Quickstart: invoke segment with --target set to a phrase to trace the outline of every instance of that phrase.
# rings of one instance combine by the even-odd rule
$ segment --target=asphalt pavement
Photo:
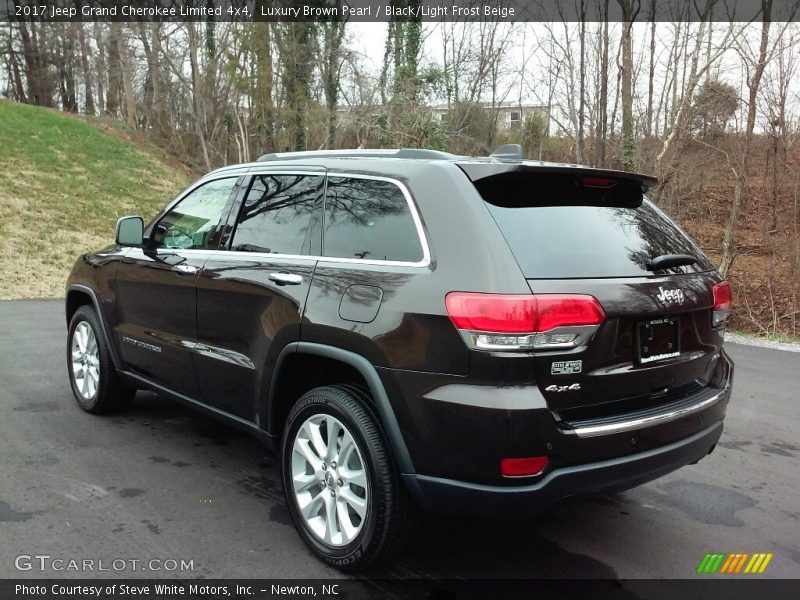
[[[0,578],[33,577],[85,577],[89,574],[69,570],[69,560],[93,560],[112,569],[93,576],[244,578],[334,578],[342,575],[322,565],[307,551],[294,530],[284,504],[276,461],[255,439],[150,393],[141,392],[128,413],[101,418],[83,413],[74,402],[67,379],[65,352],[66,328],[61,300],[0,301]],[[370,575],[385,577],[577,578],[696,578],[695,570],[706,552],[769,552],[775,555],[762,577],[800,578],[800,461],[800,353],[736,344],[725,345],[736,363],[734,391],[722,440],[712,456],[657,481],[620,494],[568,501],[525,523],[441,518],[427,519],[425,536],[404,556]]]

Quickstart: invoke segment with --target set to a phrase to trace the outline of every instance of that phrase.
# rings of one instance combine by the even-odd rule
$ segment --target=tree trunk
[[[212,166],[209,154],[205,128],[204,107],[200,79],[199,67],[197,54],[198,50],[196,24],[192,22],[186,23],[188,33],[189,55],[190,59],[192,92],[194,108],[194,117],[195,129],[201,148],[205,165],[207,170],[211,170]]]
[[[80,52],[81,68],[84,74],[85,102],[85,114],[90,115],[95,114],[94,95],[94,87],[93,74],[89,66],[89,62],[88,58],[89,52],[84,27],[84,23],[75,22],[74,25],[76,29],[80,48]]]
[[[260,142],[259,153],[275,151],[274,128],[273,122],[274,116],[274,108],[272,96],[274,75],[271,44],[272,24],[267,22],[258,22],[253,24],[254,50],[256,65],[256,74],[253,93],[255,123]]]
[[[94,36],[97,47],[97,77],[96,81],[97,85],[97,104],[96,109],[98,114],[104,113],[104,103],[105,93],[104,78],[106,75],[106,45],[100,24],[96,21],[93,25]]]
[[[597,167],[605,167],[605,160],[607,131],[608,89],[609,27],[608,20],[609,0],[604,0],[603,7],[603,33],[601,43],[602,48],[601,52],[600,91],[598,102],[598,113],[595,140],[595,163]]]
[[[622,10],[622,38],[621,42],[622,50],[621,80],[622,112],[622,138],[621,161],[623,169],[630,170],[636,170],[635,151],[635,143],[633,125],[633,98],[632,75],[633,68],[632,45],[632,24],[638,10],[634,11],[634,0],[617,0]]]
[[[687,137],[692,104],[695,90],[702,75],[710,66],[715,59],[714,56],[699,69],[698,65],[706,27],[711,14],[711,8],[716,0],[706,0],[705,8],[700,15],[699,29],[695,38],[695,44],[689,64],[689,73],[681,101],[673,125],[670,130],[655,161],[656,172],[659,178],[659,188],[664,189],[671,180],[674,174],[674,157],[683,145]],[[675,56],[675,64],[674,81],[677,80],[677,56]]]
[[[125,118],[127,125],[133,129],[137,129],[137,116],[136,101],[133,88],[130,60],[127,43],[120,22],[112,22],[111,26],[114,33],[117,54],[121,76],[125,106]]]
[[[324,36],[323,81],[328,119],[326,140],[325,144],[327,148],[331,148],[335,145],[336,122],[336,112],[340,81],[340,72],[342,56],[341,48],[344,34],[345,22],[334,21],[323,25]]]
[[[14,88],[15,99],[19,102],[28,102],[20,70],[19,62],[11,41],[10,32],[6,40],[6,51],[9,57],[9,69]]]
[[[749,90],[747,120],[745,135],[741,158],[736,173],[736,179],[733,199],[723,239],[722,247],[723,253],[720,269],[722,275],[726,277],[736,257],[735,236],[742,204],[744,191],[747,184],[747,170],[749,166],[757,106],[757,95],[767,59],[767,49],[769,38],[772,0],[762,0],[762,25],[758,59],[750,79],[747,83]]]
[[[580,162],[583,162],[584,152],[584,140],[586,92],[585,88],[586,72],[585,38],[586,32],[586,0],[580,0],[579,11],[580,9],[579,40],[580,51],[579,62],[579,90],[578,113],[578,127],[577,138],[578,154],[581,158]]]
[[[78,111],[75,80],[74,57],[75,52],[74,45],[75,39],[74,24],[70,23],[64,23],[60,25],[57,35],[60,48],[57,56],[53,56],[52,61],[56,66],[58,76],[61,95],[62,110],[75,113]]]
[[[40,44],[38,36],[36,23],[20,21],[19,28],[25,65],[25,77],[28,86],[27,95],[28,101],[39,106],[52,107],[53,103],[52,91],[54,87],[48,73],[47,55],[44,49]]]
[[[648,96],[646,118],[645,133],[648,138],[653,134],[653,109],[654,87],[656,40],[655,36],[656,32],[656,4],[655,0],[651,0],[650,11],[650,23],[651,27],[650,36],[650,51],[648,77]]]
[[[106,94],[106,103],[105,112],[109,115],[114,116],[118,116],[120,106],[122,83],[122,78],[117,39],[119,24],[116,26],[110,25],[106,48],[108,82]]]
[[[286,90],[287,119],[290,124],[290,134],[294,150],[302,151],[307,149],[306,117],[311,93],[311,86],[313,78],[312,45],[315,35],[316,24],[309,22],[295,22],[287,25],[287,39],[282,52],[288,54],[282,62],[284,63],[283,79]]]

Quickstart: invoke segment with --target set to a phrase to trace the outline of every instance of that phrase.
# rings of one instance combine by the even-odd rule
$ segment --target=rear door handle
[[[302,283],[303,279],[301,275],[293,274],[282,272],[273,272],[269,274],[268,278],[279,285],[298,285]]]
[[[172,269],[180,274],[194,274],[198,272],[198,267],[193,266],[191,265],[179,264],[175,266]]]

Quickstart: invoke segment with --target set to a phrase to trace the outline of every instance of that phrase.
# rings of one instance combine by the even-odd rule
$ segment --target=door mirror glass
[[[143,245],[143,219],[139,216],[126,216],[121,218],[117,221],[115,237],[117,245],[126,246],[132,246],[137,247]]]

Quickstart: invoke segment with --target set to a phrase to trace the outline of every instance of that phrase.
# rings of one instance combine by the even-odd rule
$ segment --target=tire
[[[80,407],[87,412],[95,414],[105,414],[121,411],[129,405],[137,391],[121,382],[114,366],[109,348],[96,312],[92,306],[85,305],[78,308],[71,320],[69,325],[66,350],[68,374],[73,394]]]
[[[414,537],[419,521],[419,513],[401,479],[371,405],[371,398],[362,390],[353,386],[327,386],[314,389],[303,395],[291,409],[286,421],[281,449],[282,480],[288,508],[300,536],[311,551],[327,564],[343,571],[358,571],[385,561],[399,553]],[[330,447],[327,443],[329,431],[336,431],[336,442]],[[335,512],[333,520],[326,518],[332,505]],[[324,443],[318,451],[314,441]],[[344,459],[344,464],[333,463],[340,458]],[[319,434],[319,440],[312,433],[315,428]],[[334,528],[328,527],[329,520],[334,522]],[[325,464],[315,466],[312,461]]]

